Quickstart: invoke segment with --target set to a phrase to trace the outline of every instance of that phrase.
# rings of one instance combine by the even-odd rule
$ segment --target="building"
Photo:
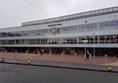
[[[58,17],[40,20],[33,21],[27,22],[23,22],[21,26],[16,27],[4,28],[0,29],[0,43],[1,51],[6,51],[4,50],[11,51],[15,51],[15,50],[23,52],[28,51],[32,52],[36,52],[43,49],[45,53],[46,52],[60,53],[62,52],[70,54],[78,53],[84,53],[87,49],[90,50],[91,54],[98,54],[103,55],[108,54],[106,55],[114,56],[114,55],[118,56],[118,52],[117,54],[118,48],[118,6],[114,7],[90,11],[69,15]]]

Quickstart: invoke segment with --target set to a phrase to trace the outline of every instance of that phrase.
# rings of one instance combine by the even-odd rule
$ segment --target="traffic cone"
[[[112,71],[112,66],[110,65],[108,65],[108,70],[107,68],[108,71]]]
[[[31,62],[30,58],[28,58],[27,63],[27,64],[31,64]]]
[[[1,61],[2,63],[5,62],[5,58],[2,58]]]

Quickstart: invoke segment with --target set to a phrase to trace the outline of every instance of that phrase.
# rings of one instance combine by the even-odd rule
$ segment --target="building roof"
[[[96,10],[90,11],[79,13],[69,15],[63,16],[52,18],[45,19],[32,21],[27,22],[23,22],[22,25],[22,26],[26,26],[37,25],[45,24],[59,22],[73,20],[85,18],[90,17],[102,15],[114,13],[118,12],[118,6],[116,6],[114,7],[107,8]]]

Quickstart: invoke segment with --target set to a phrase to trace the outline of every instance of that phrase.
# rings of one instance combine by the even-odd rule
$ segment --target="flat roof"
[[[45,19],[32,21],[27,22],[23,22],[22,25],[23,26],[27,26],[38,25],[51,23],[60,22],[72,20],[80,19],[90,17],[102,15],[114,13],[118,12],[118,6],[114,6],[116,7],[113,7],[101,9],[90,11],[79,13],[69,15],[57,17]]]

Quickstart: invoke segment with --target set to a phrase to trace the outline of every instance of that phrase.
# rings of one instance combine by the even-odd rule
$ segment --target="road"
[[[71,69],[57,68],[49,67],[33,66],[22,65],[8,64],[4,64],[0,63],[0,83],[117,83],[118,81],[118,73],[111,73],[105,72],[93,71],[77,70]]]

